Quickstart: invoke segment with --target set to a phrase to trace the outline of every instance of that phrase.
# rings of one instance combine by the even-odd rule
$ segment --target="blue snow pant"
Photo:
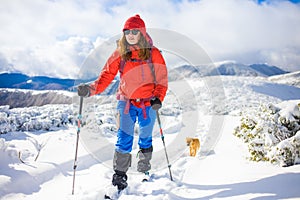
[[[113,164],[115,171],[119,171],[126,172],[131,164],[131,153],[133,144],[134,136],[134,131],[135,123],[138,122],[139,128],[139,135],[138,144],[141,150],[139,156],[140,160],[138,164],[138,171],[143,172],[148,171],[151,167],[150,162],[149,162],[152,157],[152,150],[153,152],[152,143],[152,133],[154,125],[156,118],[156,111],[151,108],[151,106],[147,106],[144,108],[146,112],[146,116],[144,116],[143,109],[130,104],[130,106],[127,115],[124,111],[126,108],[126,101],[119,100],[117,107],[118,114],[120,115],[119,128],[117,134],[118,138],[115,146],[116,146]]]
[[[120,126],[118,130],[118,139],[116,145],[116,151],[123,153],[130,153],[132,150],[133,141],[134,137],[134,129],[136,121],[138,119],[139,131],[139,137],[138,144],[141,149],[146,149],[152,147],[152,133],[154,125],[156,118],[156,112],[149,106],[145,106],[146,112],[146,118],[144,118],[143,109],[130,104],[129,112],[126,115],[124,112],[126,105],[126,101],[119,101],[118,104],[117,109],[120,116]]]

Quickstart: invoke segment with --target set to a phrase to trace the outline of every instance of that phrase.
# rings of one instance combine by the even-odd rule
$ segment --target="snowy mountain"
[[[288,72],[281,69],[275,66],[271,66],[264,64],[253,64],[249,65],[249,68],[253,69],[258,72],[266,76],[271,76],[283,74],[288,73]]]
[[[209,65],[204,65],[195,67],[187,65],[180,66],[174,69],[170,70],[170,80],[179,80],[183,77],[192,77],[190,78],[209,76],[221,75],[232,76],[248,76],[252,77],[261,76],[266,77],[275,75],[279,75],[287,73],[287,72],[275,66],[271,66],[264,64],[254,64],[248,65],[240,63],[233,61],[222,61],[224,62],[219,62]]]
[[[240,63],[238,63],[234,61],[222,61],[224,62],[215,63],[215,65],[221,76],[222,75],[228,75],[233,76],[231,75],[244,76],[270,76],[284,74],[288,72],[286,71],[285,71],[275,66],[271,66],[266,64],[252,64],[248,65]]]
[[[185,77],[195,78],[198,77],[219,75],[240,76],[268,76],[279,75],[287,73],[287,72],[275,66],[271,66],[264,64],[255,64],[247,65],[239,63],[232,61],[223,61],[225,62],[214,63],[214,65],[210,65],[200,66],[195,67],[190,65],[183,65],[169,71],[169,80],[179,80]],[[90,81],[95,80],[95,77],[87,80],[64,79],[41,76],[35,76],[31,77],[20,73],[4,73],[0,75],[0,88],[16,88],[21,89],[44,90],[73,90],[73,86],[77,83],[89,82]]]
[[[262,76],[266,75],[262,73],[261,72],[250,67],[250,66],[238,63],[224,63],[226,64],[222,64],[218,66],[217,65],[217,69],[221,76],[222,75],[226,75],[235,76],[233,75],[240,76]]]

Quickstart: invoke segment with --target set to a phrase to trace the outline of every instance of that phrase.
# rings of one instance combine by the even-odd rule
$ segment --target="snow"
[[[299,157],[295,159],[295,164],[288,167],[283,167],[277,163],[259,161],[255,162],[249,159],[249,145],[233,134],[242,126],[243,119],[249,119],[246,125],[255,127],[259,124],[267,128],[271,123],[268,119],[277,119],[277,126],[285,130],[280,122],[299,123],[299,111],[300,95],[299,88],[271,82],[267,78],[237,77],[222,76],[222,86],[218,85],[213,78],[192,79],[187,82],[196,97],[195,104],[184,106],[192,98],[188,91],[181,93],[175,90],[179,84],[170,85],[172,90],[168,94],[163,107],[160,111],[167,149],[169,155],[174,182],[170,181],[169,173],[158,129],[155,125],[154,138],[154,154],[152,162],[153,170],[152,181],[145,183],[140,182],[142,176],[135,171],[137,144],[134,144],[132,167],[129,171],[128,188],[120,199],[157,199],[161,200],[200,199],[300,199],[300,172]],[[104,189],[111,181],[113,172],[111,164],[115,139],[115,109],[116,102],[115,97],[111,95],[85,99],[80,136],[75,184],[75,194],[71,195],[72,187],[76,137],[77,133],[76,118],[78,111],[78,105],[76,98],[73,105],[47,105],[39,107],[20,108],[10,109],[6,106],[0,107],[0,131],[9,130],[0,135],[0,200],[62,199],[77,200],[90,200],[103,199]],[[261,140],[266,146],[277,145],[271,153],[276,154],[276,148],[283,149],[291,145],[293,141],[299,141],[300,135],[299,131],[292,136],[276,142],[272,135]],[[185,136],[199,137],[201,144],[200,151],[197,157],[188,157],[188,148],[185,143]],[[221,130],[216,136],[213,151],[207,152],[205,150],[212,137],[209,133],[214,130]],[[46,128],[37,128],[36,123],[47,119],[51,121]],[[216,99],[218,104],[211,103],[211,98]],[[26,122],[31,129],[22,128]],[[218,93],[219,89],[223,90],[225,94]],[[260,108],[268,108],[264,113]],[[299,150],[299,146],[295,146],[295,152]],[[257,118],[259,123],[253,123]],[[9,116],[11,120],[7,123]]]
[[[274,82],[290,85],[298,87],[300,87],[300,71],[295,71],[297,72],[293,72],[281,75],[277,75],[269,77],[268,79]]]

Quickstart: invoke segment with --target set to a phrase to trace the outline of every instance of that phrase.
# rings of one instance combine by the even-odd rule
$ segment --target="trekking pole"
[[[78,150],[79,136],[81,125],[82,112],[83,102],[83,98],[84,97],[80,96],[80,101],[78,117],[77,126],[78,124],[77,134],[76,147],[74,163],[73,168],[73,182],[72,191],[72,195],[74,195],[75,178],[75,174],[77,166],[77,158]]]
[[[173,180],[173,179],[171,171],[171,165],[169,163],[169,159],[167,153],[166,147],[165,144],[164,135],[162,129],[160,118],[158,111],[157,109],[156,112],[159,128],[160,129],[160,133],[163,144],[166,157],[169,170],[170,178],[172,182]]]

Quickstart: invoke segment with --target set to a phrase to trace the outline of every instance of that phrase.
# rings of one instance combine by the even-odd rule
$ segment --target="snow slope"
[[[169,93],[161,113],[162,120],[168,152],[171,158],[171,169],[175,182],[170,181],[166,161],[162,152],[162,143],[156,126],[154,135],[153,182],[140,183],[140,175],[135,172],[134,164],[129,172],[129,186],[126,192],[120,199],[199,199],[300,199],[300,165],[296,165],[285,168],[265,162],[254,162],[247,159],[247,145],[241,140],[233,135],[234,129],[240,124],[241,114],[246,110],[271,102],[276,105],[287,100],[295,99],[300,101],[300,89],[282,84],[276,84],[264,78],[234,77],[222,77],[222,86],[214,78],[209,77],[198,80],[189,80],[189,84],[193,91],[196,99],[196,104],[187,105],[190,99],[190,94]],[[75,195],[71,195],[76,136],[77,126],[70,124],[48,131],[43,130],[11,132],[0,135],[0,200],[6,200],[23,199],[27,200],[40,199],[74,199],[91,200],[102,199],[105,186],[110,183],[113,172],[110,161],[113,155],[112,147],[115,140],[115,120],[114,115],[115,97],[110,97],[101,96],[94,99],[85,100],[83,120],[86,126],[82,128],[79,146],[78,165],[76,174]],[[193,158],[188,156],[188,147],[186,147],[184,138],[180,135],[193,135],[201,140],[201,150],[197,157]],[[222,125],[221,132],[217,136],[214,150],[208,153],[203,151],[209,140],[209,131],[216,125]],[[192,117],[192,112],[196,105],[198,109],[198,121],[194,133],[188,131],[189,122],[193,122]],[[100,138],[106,138],[104,142],[107,146],[99,153],[92,142],[102,146]],[[133,163],[136,161],[137,144],[133,152]],[[79,106],[75,104],[73,109],[75,116]],[[211,99],[217,99],[216,104],[211,104]],[[63,110],[65,105],[56,105]],[[174,152],[179,149],[173,146],[178,146],[180,151]],[[178,98],[182,95],[186,98]]]
[[[296,71],[296,72],[287,73],[287,74],[273,76],[269,77],[269,81],[270,79],[271,81],[283,84],[291,85],[293,86],[300,87],[300,71]]]

